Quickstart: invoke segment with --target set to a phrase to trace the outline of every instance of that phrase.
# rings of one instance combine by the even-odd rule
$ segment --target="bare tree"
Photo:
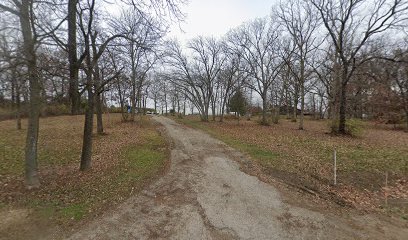
[[[80,21],[79,26],[84,39],[85,55],[85,64],[83,69],[86,75],[85,89],[87,93],[87,106],[85,116],[84,132],[82,150],[80,168],[81,171],[87,170],[91,167],[92,145],[93,119],[94,115],[95,99],[98,95],[100,90],[99,75],[99,68],[97,67],[98,61],[102,55],[109,43],[116,38],[121,36],[120,34],[116,34],[107,38],[96,50],[96,38],[98,34],[95,28],[95,0],[88,0],[83,4],[79,4],[79,17]],[[95,78],[97,78],[98,83],[96,84],[97,88],[95,88]]]
[[[125,55],[130,63],[130,77],[132,85],[131,87],[132,91],[130,98],[131,104],[131,119],[133,122],[136,111],[137,105],[140,104],[142,89],[147,72],[150,71],[159,58],[160,54],[156,51],[165,32],[161,23],[156,21],[152,17],[147,18],[146,16],[135,10],[131,10],[122,12],[121,17],[116,21],[112,22],[112,25],[117,31],[126,32],[126,40],[117,44],[122,45],[124,55]]]
[[[316,31],[319,25],[319,21],[317,13],[311,5],[302,0],[290,0],[280,4],[279,9],[276,14],[288,32],[295,46],[294,53],[294,60],[298,62],[299,67],[299,71],[297,71],[292,67],[293,63],[288,61],[287,67],[288,66],[299,83],[300,89],[301,107],[299,127],[301,130],[305,127],[303,123],[305,106],[305,85],[310,75],[311,71],[307,71],[307,64],[312,53],[316,48]]]
[[[29,84],[29,115],[26,142],[25,157],[25,181],[27,188],[39,187],[40,183],[38,176],[37,163],[37,147],[39,127],[39,116],[41,108],[41,83],[37,63],[37,55],[36,51],[41,41],[48,37],[50,33],[60,26],[62,22],[59,23],[54,29],[46,30],[41,27],[44,23],[44,16],[39,13],[46,12],[46,8],[47,2],[37,2],[33,0],[16,0],[14,1],[8,1],[4,3],[0,3],[0,11],[10,14],[18,19],[23,39],[22,49],[23,57],[27,69],[27,73]]]
[[[177,42],[170,42],[168,45],[168,63],[172,69],[170,78],[176,86],[182,89],[188,99],[193,103],[200,113],[201,119],[203,121],[208,121],[210,102],[213,97],[215,84],[222,65],[224,61],[221,45],[213,38],[199,37],[190,41],[188,46],[192,53],[192,58],[190,59],[182,52],[181,47]]]
[[[383,33],[387,30],[402,23],[405,18],[408,7],[408,2],[403,0],[376,0],[372,1],[364,0],[310,0],[311,4],[316,8],[327,31],[330,43],[334,45],[335,53],[339,61],[339,69],[340,83],[338,91],[339,93],[339,98],[338,102],[339,106],[338,115],[339,122],[337,132],[344,134],[346,133],[345,125],[346,121],[347,93],[347,86],[356,69],[370,57],[359,57],[362,47],[374,36]]]
[[[227,103],[228,99],[230,99],[235,92],[241,88],[247,76],[242,69],[243,61],[240,54],[235,53],[234,46],[228,46],[228,42],[224,42],[223,46],[223,50],[225,55],[225,62],[223,65],[219,75],[219,83],[221,84],[220,89],[220,122],[223,122],[225,110]]]
[[[30,97],[28,126],[27,131],[25,154],[25,183],[28,188],[33,188],[41,186],[38,176],[37,151],[37,147],[39,127],[39,117],[41,105],[41,88],[40,79],[38,74],[37,63],[36,44],[38,44],[38,38],[41,37],[37,32],[35,28],[36,24],[36,12],[34,12],[34,1],[30,0],[25,0],[17,1],[18,0],[12,2],[0,3],[0,10],[13,15],[19,19],[21,32],[23,37],[23,54],[28,73]],[[4,5],[8,3],[10,5]]]
[[[79,114],[80,110],[80,104],[79,81],[79,71],[81,62],[83,61],[84,55],[78,59],[77,52],[77,6],[78,0],[68,0],[68,13],[67,17],[68,23],[68,39],[67,44],[69,67],[69,95],[71,103],[71,114]]]
[[[268,92],[282,68],[283,62],[279,55],[280,35],[279,25],[274,21],[265,18],[252,21],[229,33],[228,39],[236,48],[236,52],[241,56],[246,66],[245,71],[249,76],[248,80],[254,80],[254,82],[248,82],[248,87],[252,89],[260,95],[262,99],[262,119],[261,124],[268,125],[267,112],[269,108],[268,103],[269,103]]]

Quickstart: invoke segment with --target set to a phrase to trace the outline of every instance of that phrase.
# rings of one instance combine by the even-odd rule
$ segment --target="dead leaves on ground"
[[[277,171],[284,174],[278,174],[280,179],[287,182],[300,183],[304,186],[310,186],[328,194],[334,194],[344,200],[347,204],[363,210],[377,210],[384,207],[385,195],[390,199],[404,199],[408,206],[408,178],[407,173],[408,151],[408,134],[401,131],[386,130],[377,127],[372,123],[366,123],[366,128],[362,137],[356,138],[344,136],[333,136],[327,133],[327,121],[305,121],[305,130],[298,130],[298,123],[283,119],[277,125],[263,126],[257,124],[256,120],[238,122],[231,120],[227,120],[223,123],[215,122],[204,123],[193,117],[188,117],[179,121],[183,122],[192,126],[198,126],[239,149],[243,151],[248,150],[242,144],[258,146],[262,150],[266,150],[276,154],[269,161],[264,159],[257,159],[257,164],[261,165],[263,169],[273,175]],[[338,171],[338,186],[333,186],[333,150],[337,149]],[[386,188],[384,175],[386,171],[391,174]]]

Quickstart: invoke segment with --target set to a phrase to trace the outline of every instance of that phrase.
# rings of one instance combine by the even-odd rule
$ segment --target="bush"
[[[364,123],[362,120],[352,118],[354,119],[347,119],[345,124],[345,128],[346,134],[355,137],[361,137],[363,133],[364,127]],[[338,133],[339,120],[337,119],[338,120],[333,120],[329,122],[329,128],[330,128],[332,133]]]

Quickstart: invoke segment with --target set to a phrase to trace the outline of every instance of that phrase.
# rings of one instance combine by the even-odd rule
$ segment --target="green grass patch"
[[[164,139],[156,132],[152,132],[147,135],[144,144],[137,146],[131,146],[126,148],[123,152],[122,159],[122,169],[126,170],[122,171],[119,177],[120,181],[127,180],[135,179],[135,180],[149,177],[160,171],[164,165],[166,158],[166,143]]]
[[[250,144],[223,136],[220,135],[219,138],[229,145],[249,155],[253,158],[262,162],[267,163],[269,164],[267,165],[277,165],[280,155],[279,153],[273,152],[269,150],[264,149],[256,145],[252,144]]]
[[[94,214],[122,202],[131,195],[136,193],[164,170],[166,161],[168,158],[167,141],[157,132],[155,124],[147,116],[134,123],[121,123],[119,114],[110,114],[111,123],[105,119],[107,134],[103,136],[94,135],[94,145],[93,152],[95,159],[92,163],[92,169],[83,173],[78,171],[81,147],[83,120],[83,116],[66,116],[41,119],[38,160],[41,177],[41,188],[28,192],[20,184],[24,170],[25,123],[23,120],[23,130],[19,131],[15,129],[14,121],[0,121],[0,176],[20,180],[10,182],[4,192],[4,196],[11,196],[0,200],[0,208],[25,208],[33,210],[37,218],[45,220],[50,219],[63,226],[87,218],[90,213]],[[43,167],[48,167],[42,172]]]
[[[208,133],[214,137],[219,139],[234,148],[249,155],[254,159],[259,161],[263,164],[275,166],[281,165],[280,159],[282,154],[268,150],[257,145],[248,143],[241,140],[235,139],[226,135],[220,133],[211,128],[210,123],[205,123],[195,120],[187,118],[177,119],[177,121],[182,123],[193,128],[199,129],[204,131]]]
[[[363,148],[356,146],[358,147],[343,147],[339,149],[338,157],[341,170],[348,171],[365,171],[369,170],[376,171],[374,170],[383,171],[391,171],[397,173],[404,173],[408,172],[407,166],[408,152],[398,149],[386,148],[369,148],[367,147]]]
[[[79,203],[81,204],[73,204],[65,207],[60,210],[60,215],[67,219],[78,220],[82,219],[86,214],[88,212],[88,208],[87,204],[83,203]]]

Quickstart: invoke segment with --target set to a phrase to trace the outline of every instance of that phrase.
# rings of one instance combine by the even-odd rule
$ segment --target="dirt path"
[[[290,205],[284,201],[283,196],[272,186],[244,173],[239,170],[239,164],[232,159],[240,159],[244,158],[241,154],[234,151],[222,143],[201,132],[180,125],[169,119],[162,117],[155,117],[156,120],[165,126],[168,136],[173,140],[174,144],[171,154],[171,165],[167,174],[140,194],[133,197],[116,209],[105,214],[102,218],[91,223],[68,239],[224,239],[406,239],[408,232],[406,228],[388,223],[384,224],[376,218],[367,216],[351,217],[340,217],[325,214]]]

